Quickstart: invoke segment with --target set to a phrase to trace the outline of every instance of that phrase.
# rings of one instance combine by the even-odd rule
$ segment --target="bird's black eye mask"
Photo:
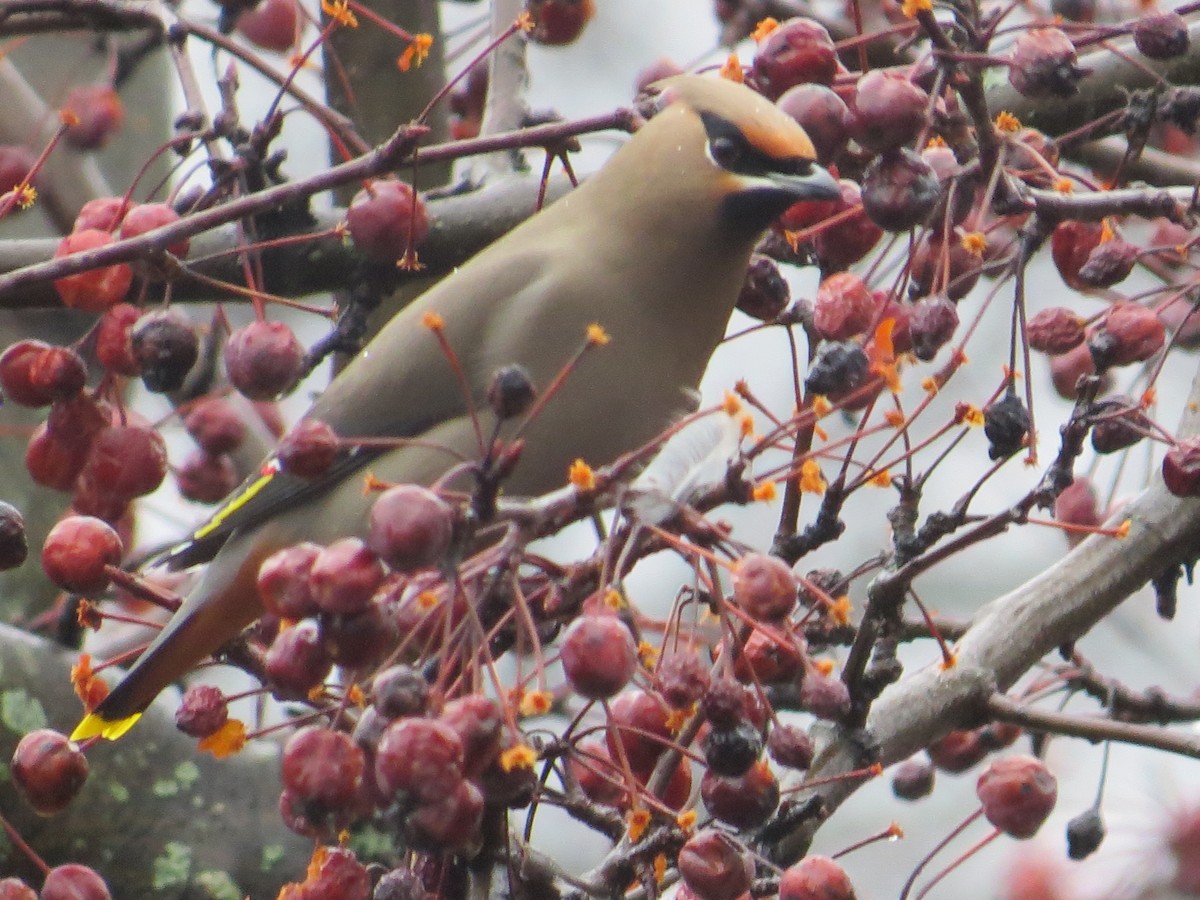
[[[700,117],[708,137],[708,152],[713,161],[722,168],[733,173],[750,176],[766,176],[770,174],[781,174],[803,176],[810,174],[813,166],[813,160],[802,157],[781,159],[767,155],[750,143],[740,129],[729,121],[711,112],[701,112]]]

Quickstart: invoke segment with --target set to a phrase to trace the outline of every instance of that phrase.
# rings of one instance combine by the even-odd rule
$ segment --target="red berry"
[[[263,0],[258,5],[240,14],[236,21],[237,30],[248,40],[257,46],[278,53],[285,53],[293,47],[300,32],[300,16],[297,0]]]
[[[106,310],[98,321],[95,332],[95,346],[97,359],[106,370],[113,374],[133,377],[141,374],[141,367],[133,352],[131,333],[134,325],[141,315],[141,311],[132,305],[125,303],[118,303]]]
[[[761,553],[747,553],[738,560],[735,566],[732,579],[733,599],[751,617],[759,621],[777,621],[789,615],[795,606],[798,590],[798,583],[789,566],[779,558]],[[833,280],[843,276],[832,276],[822,285],[822,289]]]
[[[378,557],[358,538],[348,537],[337,541],[322,550],[313,562],[308,576],[313,598],[320,610],[327,613],[342,615],[353,614],[365,610],[375,592],[383,582],[385,574]]]
[[[297,423],[281,440],[276,452],[283,471],[298,477],[311,479],[323,476],[333,464],[339,448],[337,435],[329,425],[316,419],[304,419]]]
[[[526,11],[532,19],[533,27],[529,34],[530,39],[537,43],[549,46],[561,46],[574,42],[595,13],[594,0],[527,0]]]
[[[1133,27],[1134,44],[1140,53],[1149,58],[1159,60],[1170,59],[1182,55],[1188,51],[1190,43],[1187,22],[1177,12],[1169,11],[1161,13],[1149,13],[1140,15],[1135,21]]]
[[[867,168],[862,181],[862,200],[865,212],[874,223],[888,231],[903,232],[929,221],[941,197],[941,184],[932,166],[920,155],[906,148],[888,150],[880,156]]]
[[[752,855],[739,843],[723,832],[707,829],[692,836],[678,852],[678,870],[684,882],[700,900],[738,900],[751,886],[755,867]]]
[[[102,197],[87,201],[80,210],[73,224],[72,231],[77,232],[89,229],[95,229],[108,232],[115,232],[125,215],[133,204],[123,197]]]
[[[800,698],[801,707],[821,719],[836,721],[847,715],[850,708],[850,700],[848,688],[840,678],[828,676],[811,668],[806,674],[801,687]]]
[[[1082,318],[1069,309],[1062,307],[1051,307],[1040,311],[1028,320],[1026,332],[1031,349],[1053,355],[1062,354],[1081,344],[1085,336],[1085,324]]]
[[[1077,476],[1056,498],[1054,508],[1054,516],[1057,521],[1070,525],[1077,525],[1092,528],[1099,526],[1102,520],[1096,492],[1090,480],[1084,476]],[[1067,529],[1064,533],[1072,546],[1082,541],[1086,535]]]
[[[772,727],[768,737],[767,750],[772,759],[781,766],[803,770],[808,769],[812,763],[814,752],[814,743],[805,731],[794,725],[779,723]]]
[[[919,360],[932,361],[940,349],[953,338],[960,321],[955,304],[948,296],[940,294],[927,297],[912,305],[909,323],[909,333],[913,353]]]
[[[892,793],[900,799],[914,801],[929,795],[932,791],[935,779],[934,767],[927,760],[913,758],[899,764],[894,770],[892,776]]]
[[[605,744],[598,740],[582,741],[568,759],[568,765],[571,773],[586,796],[594,802],[605,805],[616,806],[620,804],[625,794],[620,771],[609,754]]]
[[[143,382],[148,390],[156,392],[169,392],[181,388],[199,355],[199,340],[187,316],[172,308],[144,314],[135,324],[130,335],[132,353],[140,369]]]
[[[844,149],[849,139],[850,111],[844,101],[832,90],[823,84],[807,83],[790,88],[777,99],[777,106],[804,128],[815,148],[818,162],[827,165]]]
[[[0,384],[6,397],[20,405],[34,407],[43,406],[55,401],[72,398],[82,390],[86,383],[86,367],[81,357],[74,351],[66,347],[52,346],[33,340],[23,340],[8,347],[0,358]]]
[[[1073,401],[1077,396],[1077,386],[1080,378],[1096,374],[1096,366],[1091,352],[1086,344],[1082,344],[1067,352],[1050,358],[1050,372],[1055,389],[1062,398]]]
[[[355,803],[361,786],[365,767],[364,753],[346,734],[318,726],[309,726],[299,730],[289,738],[283,750],[281,764],[281,775],[284,788],[305,806],[305,816],[316,820],[329,813],[346,809]]]
[[[666,702],[676,709],[688,709],[695,703],[699,702],[711,683],[710,666],[705,664],[695,652],[679,649],[660,658],[655,674],[656,685]]]
[[[909,294],[914,297],[944,294],[952,301],[959,301],[968,294],[978,281],[982,270],[983,258],[965,248],[954,234],[938,236],[932,234],[918,244],[910,258],[909,267],[910,279]]]
[[[14,877],[0,878],[0,900],[38,900],[37,894],[34,890],[19,879]]]
[[[950,732],[927,747],[926,751],[934,765],[941,770],[954,774],[966,771],[985,758],[989,751],[978,730],[956,730]]]
[[[326,649],[320,629],[316,622],[310,619],[305,619],[294,626],[281,631],[268,649],[264,661],[264,668],[272,691],[279,699],[304,699],[311,689],[323,682],[332,669],[332,662]]]
[[[69,124],[66,131],[66,141],[79,149],[90,150],[104,146],[123,123],[125,114],[123,105],[116,91],[108,85],[88,85],[75,88],[70,91],[63,106],[63,112],[77,120]]]
[[[212,455],[231,453],[239,447],[245,438],[247,429],[245,421],[231,402],[222,398],[210,398],[201,400],[190,406],[184,418],[184,426],[202,449]]]
[[[832,84],[839,67],[836,48],[827,30],[813,19],[798,17],[787,20],[772,31],[757,47],[752,67],[752,75],[755,86],[769,98],[775,99],[794,86],[807,83]]]
[[[848,876],[840,865],[828,857],[817,855],[811,855],[785,870],[779,881],[779,900],[855,900],[856,894]]]
[[[390,568],[403,574],[434,566],[444,560],[452,541],[454,529],[454,510],[434,492],[422,486],[405,484],[392,487],[380,494],[371,507],[367,543]]]
[[[402,259],[409,250],[419,247],[428,235],[429,222],[425,204],[409,184],[395,180],[382,180],[373,182],[354,197],[347,212],[348,229],[355,246],[368,258],[378,263],[392,264]]]
[[[63,864],[51,870],[44,881],[40,895],[40,900],[111,900],[111,895],[103,878],[91,868],[77,864]]]
[[[795,639],[772,628],[755,628],[741,647],[735,660],[733,670],[736,678],[746,683],[756,681],[768,684],[773,684],[791,680],[802,670],[805,660],[802,645]]]
[[[609,725],[605,737],[610,757],[616,762],[622,758],[618,743],[635,774],[649,772],[654,766],[671,736],[671,730],[668,722],[670,710],[660,696],[650,692],[634,690],[619,695],[609,703]]]
[[[436,720],[407,717],[394,721],[386,730],[377,747],[375,759],[375,772],[380,789],[389,797],[402,792],[424,803],[434,803],[451,795],[463,781],[464,747],[457,731],[445,723]]]
[[[873,322],[877,309],[874,295],[859,276],[848,272],[840,272],[829,276],[820,283],[813,306],[813,326],[822,337],[835,341],[845,340],[866,331]]]
[[[472,781],[460,779],[453,787],[419,806],[408,818],[409,831],[418,842],[439,850],[453,850],[466,847],[477,840],[482,820],[484,801],[481,791]]]
[[[175,714],[176,727],[184,733],[196,738],[205,738],[219,730],[228,721],[228,701],[220,689],[211,685],[196,685],[185,691]]]
[[[316,614],[318,609],[312,594],[309,578],[310,569],[323,548],[313,543],[301,543],[275,552],[261,564],[257,578],[257,586],[260,597],[267,611],[281,618],[295,621]]]
[[[84,490],[91,488],[107,494],[128,499],[148,494],[157,489],[164,479],[167,471],[167,456],[165,443],[159,432],[148,426],[130,424],[115,426],[102,430],[93,441],[86,464],[80,475],[80,488]]]
[[[751,766],[743,775],[736,777],[724,777],[707,770],[701,780],[701,796],[708,812],[721,821],[740,829],[756,828],[764,824],[779,805],[780,791],[778,782],[768,765],[761,761]]]
[[[105,571],[105,565],[119,565],[123,552],[122,542],[116,531],[104,521],[86,516],[70,516],[58,522],[47,535],[42,551],[42,565],[48,577],[59,587],[70,592],[84,594],[98,594],[107,587],[109,579]]]
[[[68,806],[87,780],[89,768],[86,758],[76,745],[59,732],[47,729],[41,729],[25,734],[14,751],[10,769],[14,784],[39,815],[48,816],[62,811]]]
[[[1091,288],[1108,288],[1122,282],[1131,272],[1139,254],[1138,248],[1117,235],[1104,241],[1092,250],[1078,274],[1078,279],[1083,286]]]
[[[561,646],[561,660],[566,677],[575,691],[584,697],[595,700],[613,696],[627,684],[636,669],[637,661],[637,649],[628,628],[615,615],[596,614],[581,616],[574,621],[564,635]]]
[[[245,396],[255,400],[270,400],[291,389],[302,375],[305,354],[304,349],[289,326],[282,322],[258,320],[234,332],[230,337],[225,349],[226,370],[234,387]]]
[[[400,633],[390,612],[379,603],[371,602],[360,612],[327,616],[322,620],[321,628],[327,650],[332,661],[344,669],[365,674],[381,663],[395,648]]]
[[[864,258],[876,245],[882,237],[883,231],[869,219],[862,208],[860,187],[852,181],[844,179],[839,181],[841,197],[830,214],[838,214],[857,208],[858,212],[830,227],[824,228],[815,235],[813,244],[816,255],[824,271],[833,272],[843,270]]]
[[[1111,307],[1098,328],[1089,335],[1088,345],[1098,369],[1126,365],[1147,360],[1160,350],[1165,342],[1165,329],[1161,321],[1152,309],[1130,302],[1118,302]]]
[[[1076,51],[1069,37],[1060,28],[1033,28],[1020,35],[1015,42],[1009,64],[1009,81],[1018,92],[1029,98],[1058,97],[1071,97],[1078,92],[1078,80],[1086,73],[1077,66]]]
[[[870,152],[877,153],[911,144],[926,127],[929,95],[900,70],[874,69],[858,80],[852,108],[850,132],[857,142]]]
[[[170,205],[163,203],[138,204],[126,213],[120,227],[120,235],[122,239],[134,238],[153,230],[176,222],[181,218]],[[189,247],[189,239],[185,237],[166,247],[167,252],[181,258],[186,257]]]
[[[983,807],[984,815],[992,825],[1014,838],[1027,839],[1035,834],[1055,806],[1057,795],[1057,781],[1041,760],[1029,756],[1017,755],[994,760],[978,779],[976,790]]]
[[[1062,279],[1068,286],[1078,289],[1085,287],[1079,278],[1080,271],[1087,261],[1091,253],[1099,246],[1103,233],[1103,226],[1099,223],[1070,220],[1058,224],[1051,236],[1051,255]]]
[[[184,499],[203,504],[214,504],[225,498],[238,486],[240,479],[238,471],[232,459],[225,454],[215,456],[198,449],[192,451],[174,472],[177,488]]]
[[[55,280],[54,285],[64,305],[92,313],[100,313],[124,298],[133,280],[133,271],[129,265],[121,263],[107,266],[93,268]],[[104,247],[114,242],[112,235],[104,231],[90,229],[69,234],[60,241],[55,253],[55,259]]]
[[[447,702],[438,719],[456,731],[464,747],[464,773],[471,778],[481,774],[499,757],[503,722],[502,711],[495,701],[481,695],[473,694]]]
[[[1094,451],[1103,454],[1114,453],[1128,448],[1141,441],[1153,429],[1150,420],[1141,410],[1140,405],[1131,398],[1124,395],[1113,395],[1095,403],[1089,413],[1094,423],[1091,434],[1091,441]]]
[[[0,145],[0,196],[6,194],[19,185],[23,184],[36,162],[37,157],[25,147],[18,145]]]
[[[357,858],[354,852],[348,848],[338,847],[323,847],[316,857],[318,867],[315,873],[310,869],[308,877],[301,887],[302,893],[291,894],[286,886],[279,896],[296,900],[321,900],[326,897],[332,900],[368,900],[371,894],[371,876],[367,869]]]
[[[1200,496],[1200,438],[1193,437],[1182,440],[1168,451],[1164,457],[1161,468],[1163,480],[1169,492],[1178,497],[1191,497]]]
[[[51,430],[44,422],[34,432],[27,447],[25,458],[26,469],[35,483],[54,490],[67,491],[72,489],[87,459],[89,447],[87,442],[73,439]]]

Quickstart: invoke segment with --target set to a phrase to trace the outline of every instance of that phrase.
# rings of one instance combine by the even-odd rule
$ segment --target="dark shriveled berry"
[[[773,726],[768,736],[767,749],[770,756],[778,765],[801,770],[808,769],[812,763],[814,752],[814,744],[808,734],[799,727],[782,723]]]
[[[8,503],[0,501],[0,571],[11,569],[21,565],[28,556],[28,545],[23,517],[15,507]]]
[[[396,719],[408,716],[416,716],[424,714],[428,703],[429,693],[429,684],[418,671],[404,664],[398,664],[388,667],[374,676],[370,693],[371,701],[377,710],[388,719]]]
[[[800,692],[800,707],[818,718],[832,721],[836,721],[846,716],[850,710],[850,700],[849,691],[845,683],[839,678],[823,674],[811,668],[805,675]]]
[[[148,390],[156,392],[171,392],[181,387],[199,355],[199,341],[191,323],[186,316],[172,308],[145,314],[137,321],[130,333],[132,355],[140,369],[142,380]]]
[[[656,684],[664,699],[675,709],[688,709],[693,704],[699,702],[707,690],[711,681],[710,667],[703,662],[697,653],[680,649],[661,658],[655,673]]]
[[[1106,288],[1114,286],[1127,278],[1138,258],[1139,249],[1117,235],[1109,240],[1104,241],[1094,248],[1079,271],[1078,278],[1083,286],[1093,288]]]
[[[1081,860],[1087,858],[1099,848],[1106,835],[1106,830],[1099,812],[1094,809],[1090,809],[1069,820],[1066,829],[1068,856],[1073,860]]]
[[[1074,96],[1078,90],[1078,81],[1086,73],[1078,67],[1076,51],[1070,39],[1062,30],[1055,28],[1034,28],[1017,37],[1010,60],[1009,81],[1016,90],[1024,96],[1033,98]]]
[[[1173,10],[1164,13],[1144,14],[1138,17],[1133,26],[1133,35],[1134,43],[1139,52],[1150,59],[1161,60],[1170,59],[1182,55],[1188,51],[1190,42],[1186,20]]]
[[[210,736],[222,727],[228,719],[228,701],[220,689],[211,685],[197,685],[190,688],[184,693],[175,715],[176,728],[194,738],[204,738]]]
[[[537,395],[536,389],[528,372],[519,365],[508,365],[496,371],[489,386],[487,397],[493,412],[499,419],[506,420],[525,414],[532,406]]]
[[[824,395],[833,399],[847,396],[866,383],[870,375],[870,361],[862,347],[855,342],[824,342],[805,379],[805,389],[808,394]]]
[[[1140,406],[1127,396],[1113,396],[1100,401],[1093,406],[1090,415],[1094,422],[1091,435],[1092,448],[1103,454],[1117,452],[1134,445],[1143,439],[1151,427],[1150,421],[1141,410]]]
[[[709,769],[713,774],[728,777],[737,777],[743,775],[761,755],[763,744],[757,729],[748,722],[743,721],[730,728],[713,727],[702,741],[702,749]]]
[[[761,254],[755,254],[751,259],[737,302],[737,309],[757,320],[767,322],[774,321],[787,307],[790,301],[790,289],[774,260]]]
[[[1026,334],[1031,349],[1051,355],[1062,354],[1080,345],[1085,339],[1085,321],[1073,311],[1065,307],[1050,307],[1041,310],[1027,321]]]
[[[905,147],[885,152],[868,167],[862,180],[862,200],[865,212],[875,224],[888,231],[903,232],[926,222],[937,205],[941,194],[941,184],[932,166],[920,155]]]
[[[1030,416],[1025,404],[1015,393],[1010,391],[998,400],[990,404],[984,411],[984,430],[989,443],[989,459],[996,460],[1008,457],[1016,453],[1024,446],[1030,427]]]
[[[913,304],[909,320],[909,333],[913,352],[921,361],[932,361],[940,349],[953,338],[960,321],[955,303],[942,293],[925,299]]]

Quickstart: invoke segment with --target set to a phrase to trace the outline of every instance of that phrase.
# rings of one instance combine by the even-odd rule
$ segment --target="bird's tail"
[[[228,544],[213,562],[179,609],[125,676],[94,709],[86,715],[70,735],[76,741],[98,736],[112,740],[120,738],[137,722],[143,712],[163,689],[180,678],[261,615],[261,606],[256,587],[257,568],[266,554],[263,548],[249,541],[249,546],[241,548]]]

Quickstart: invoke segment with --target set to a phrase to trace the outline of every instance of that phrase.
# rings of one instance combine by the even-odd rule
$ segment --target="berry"
[[[260,48],[279,53],[286,53],[293,47],[300,33],[300,16],[297,0],[264,0],[237,16],[236,29],[248,40]]]
[[[737,900],[750,889],[754,874],[754,861],[750,853],[730,836],[720,831],[706,829],[692,836],[681,848],[678,855],[678,870],[684,882],[700,900]]]
[[[81,208],[74,221],[71,231],[78,232],[89,229],[96,229],[108,232],[116,231],[125,215],[132,207],[132,203],[122,197],[102,197],[87,201]]]
[[[961,773],[971,768],[986,757],[988,750],[986,745],[980,738],[979,730],[958,730],[950,732],[940,739],[929,745],[926,750],[932,762],[938,769],[953,774]]]
[[[1032,837],[1053,809],[1057,798],[1057,782],[1042,761],[1028,756],[1019,755],[994,760],[977,781],[976,790],[983,807],[984,815],[993,826],[1014,838],[1025,839]]]
[[[1189,438],[1179,442],[1165,454],[1161,467],[1162,477],[1168,491],[1176,496],[1183,497],[1200,496],[1200,438]]]
[[[582,696],[593,700],[606,699],[614,695],[626,685],[634,673],[637,663],[637,649],[628,628],[615,615],[607,614],[582,615],[573,622],[564,635],[561,646],[561,660],[566,677],[574,690]]]
[[[605,735],[609,756],[616,762],[622,758],[617,741],[635,774],[644,774],[651,771],[672,735],[668,722],[669,708],[658,694],[635,689],[619,695],[609,703],[609,726]]]
[[[953,301],[959,301],[969,293],[977,283],[982,270],[983,261],[982,257],[966,249],[954,235],[930,236],[918,244],[909,261],[909,273],[910,277],[909,294],[913,298],[939,294],[943,294]]]
[[[1086,72],[1078,67],[1075,48],[1068,36],[1060,29],[1047,27],[1030,29],[1017,38],[1010,59],[1008,76],[1011,85],[1024,96],[1033,98],[1074,96],[1078,90],[1077,83]]]
[[[36,163],[37,157],[25,147],[18,145],[0,145],[0,196],[4,195],[25,182],[26,178]]]
[[[906,148],[886,151],[868,167],[862,181],[862,200],[865,212],[876,225],[888,231],[903,232],[922,224],[928,220],[936,207],[941,195],[941,183],[932,166],[920,155]]]
[[[125,303],[118,303],[105,311],[96,325],[95,336],[95,348],[98,361],[109,373],[130,377],[140,375],[141,367],[133,352],[131,332],[142,313],[136,306]]]
[[[548,46],[561,46],[572,43],[576,40],[595,13],[594,0],[527,0],[526,11],[532,19],[533,26],[528,37],[536,43]]]
[[[1091,251],[1078,274],[1078,280],[1085,288],[1108,288],[1120,283],[1130,274],[1138,257],[1139,249],[1117,235],[1108,240],[1102,242]]]
[[[64,305],[90,313],[99,313],[123,299],[132,283],[133,269],[127,264],[120,263],[112,265],[93,268],[54,280],[55,289]],[[69,234],[60,241],[55,253],[55,259],[100,248],[115,242],[113,236],[107,232],[98,230],[85,230]]]
[[[107,587],[109,580],[104,567],[118,565],[123,553],[122,542],[116,531],[103,520],[86,516],[68,516],[57,523],[47,535],[42,551],[42,566],[50,580],[63,590],[83,594],[98,594]]]
[[[800,692],[800,706],[818,718],[832,721],[836,721],[846,716],[850,709],[850,698],[848,688],[841,679],[825,675],[811,668],[805,675]]]
[[[131,499],[151,493],[160,486],[167,473],[167,458],[166,447],[161,435],[151,427],[133,424],[106,427],[94,438],[85,464],[79,476],[76,500],[86,496],[106,506],[109,501],[115,505],[127,504]]]
[[[709,668],[696,653],[682,649],[678,649],[661,658],[655,673],[656,684],[661,694],[668,704],[676,709],[687,709],[702,698],[710,683],[710,673]]]
[[[865,384],[870,376],[870,361],[862,347],[855,342],[824,342],[809,369],[805,382],[805,389],[808,394],[824,395],[835,400],[849,395]]]
[[[1099,246],[1103,235],[1103,226],[1099,223],[1071,220],[1060,223],[1051,235],[1051,256],[1063,280],[1068,286],[1078,289],[1085,287],[1078,275],[1094,250]]]
[[[345,669],[365,674],[375,668],[393,651],[401,633],[390,613],[382,604],[371,602],[360,612],[322,616],[321,629],[327,650],[333,663]]]
[[[923,361],[931,361],[940,349],[953,338],[959,323],[959,318],[956,306],[952,300],[944,294],[931,296],[913,304],[909,321],[909,331],[913,354]]]
[[[339,448],[338,437],[331,427],[322,421],[314,419],[304,419],[299,422],[286,434],[277,447],[276,454],[284,473],[307,479],[318,478],[326,474],[336,459]]]
[[[747,715],[745,690],[739,683],[729,677],[718,677],[712,679],[701,701],[701,712],[714,729],[734,729]]]
[[[1082,344],[1066,353],[1050,357],[1050,372],[1055,389],[1062,398],[1073,401],[1078,395],[1077,387],[1082,377],[1096,375],[1096,365],[1090,350],[1086,344]],[[1110,380],[1106,376],[1102,383],[1106,383]]]
[[[850,127],[851,136],[866,150],[877,153],[911,144],[926,127],[929,95],[899,70],[875,69],[865,74],[858,81],[852,108]]]
[[[167,392],[179,390],[199,355],[199,340],[188,318],[176,310],[169,308],[144,314],[134,325],[130,336],[132,353],[140,369],[143,382],[148,390],[156,392]]]
[[[859,276],[848,272],[840,272],[827,277],[820,284],[813,307],[813,326],[823,337],[833,341],[845,340],[866,331],[874,320],[877,308],[874,295]]]
[[[125,114],[123,105],[116,91],[108,85],[88,85],[75,88],[68,93],[63,107],[64,111],[78,120],[68,125],[65,136],[67,142],[79,149],[86,150],[98,149],[106,144],[123,123]]]
[[[439,716],[439,720],[450,727],[458,734],[464,749],[464,773],[469,777],[478,776],[495,762],[500,753],[503,721],[502,711],[496,702],[482,695],[473,694],[447,702]]]
[[[1005,458],[1018,452],[1025,444],[1030,425],[1030,417],[1023,401],[1013,391],[1008,391],[999,399],[988,405],[984,410],[984,431],[989,443],[989,459],[996,460]]]
[[[1085,324],[1082,318],[1066,307],[1051,307],[1040,311],[1028,320],[1026,330],[1027,338],[1031,349],[1052,355],[1062,354],[1080,345],[1085,337]]]
[[[779,881],[779,900],[855,900],[856,894],[848,876],[840,865],[828,857],[817,855],[809,855],[784,871]]]
[[[709,813],[721,821],[740,829],[756,828],[764,824],[778,806],[780,798],[779,784],[769,766],[763,761],[751,766],[743,775],[736,777],[723,777],[710,770],[703,775],[701,782],[701,797]]]
[[[774,260],[761,254],[755,254],[751,259],[737,302],[737,309],[749,316],[764,322],[774,321],[787,307],[790,301],[790,289]]]
[[[822,218],[857,208],[858,212],[830,227],[823,228],[813,239],[814,250],[823,271],[832,272],[843,270],[864,258],[876,245],[882,237],[883,231],[869,219],[862,208],[861,191],[857,184],[847,179],[840,179],[841,200],[834,202],[833,209]]]
[[[370,696],[374,706],[386,719],[397,719],[402,717],[423,715],[427,707],[429,696],[429,685],[421,674],[407,665],[400,664],[391,666],[376,674],[372,681]]]
[[[50,430],[47,424],[43,423],[34,432],[26,449],[25,464],[28,472],[35,483],[54,490],[67,491],[72,489],[87,460],[89,447],[87,442]]]
[[[753,630],[739,650],[734,663],[734,676],[747,684],[756,680],[761,683],[774,684],[792,680],[803,668],[805,661],[802,645],[795,639],[772,629],[761,628]]]
[[[423,803],[435,803],[454,794],[463,782],[464,748],[458,733],[451,726],[436,720],[407,717],[399,719],[389,725],[380,741],[375,754],[375,773],[379,787],[388,798],[403,792]]]
[[[23,340],[9,346],[0,357],[0,385],[6,397],[19,405],[31,407],[45,406],[57,400],[66,400],[78,394],[86,384],[86,367],[81,357],[70,348],[48,345],[36,340]]]
[[[407,821],[411,835],[417,842],[438,850],[454,850],[464,848],[477,841],[482,820],[484,799],[481,791],[472,781],[460,779],[455,785],[419,806],[409,817]]]
[[[273,694],[280,699],[305,699],[312,689],[323,682],[332,669],[332,663],[317,623],[309,618],[279,632],[268,649],[264,661],[264,669]]]
[[[1106,830],[1099,812],[1093,808],[1069,820],[1066,829],[1068,856],[1073,860],[1085,859],[1097,850],[1106,836]]]
[[[347,211],[348,230],[357,249],[373,261],[384,264],[394,264],[402,259],[409,250],[419,247],[428,235],[429,222],[425,204],[409,184],[395,180],[382,180],[373,182],[354,197]]]
[[[747,553],[738,560],[735,566],[732,579],[733,599],[748,615],[759,621],[776,621],[789,615],[795,606],[798,590],[798,583],[789,566],[779,558],[760,553]]]
[[[222,398],[206,398],[190,406],[184,418],[184,426],[202,450],[212,455],[226,454],[235,451],[244,441],[247,429],[245,422],[231,402]]]
[[[301,889],[308,892],[296,896],[298,900],[329,898],[333,900],[367,900],[371,891],[371,876],[367,869],[357,858],[351,849],[340,847],[323,847],[315,856],[317,868],[314,873],[311,867]],[[292,897],[286,885],[280,896]]]
[[[10,504],[0,501],[0,572],[20,566],[28,556],[28,546],[23,518],[18,510]]]
[[[309,581],[309,573],[322,548],[312,543],[301,543],[275,552],[261,564],[257,578],[257,590],[266,610],[281,618],[295,621],[316,614],[318,610]]]
[[[763,748],[762,740],[757,729],[748,722],[742,721],[730,728],[713,727],[707,734],[701,744],[707,766],[712,774],[727,777],[739,777],[746,773],[759,757]]]
[[[317,821],[333,812],[347,810],[355,804],[362,784],[365,766],[364,752],[344,733],[317,726],[308,726],[301,729],[291,736],[284,747],[281,760],[281,776],[284,789],[292,794],[293,799],[301,803],[306,817]]]
[[[181,218],[170,205],[163,203],[147,203],[134,206],[125,214],[120,227],[120,238],[125,239],[134,238],[153,230],[176,222]],[[185,237],[166,247],[167,252],[181,258],[186,257],[189,247],[189,239]]]
[[[807,83],[790,88],[777,99],[777,106],[804,128],[815,148],[818,162],[826,166],[848,144],[851,114],[845,102],[832,90],[823,84]]]
[[[596,740],[582,741],[568,759],[568,766],[571,774],[578,783],[584,794],[592,801],[603,805],[618,806],[624,795],[619,769],[610,756],[603,742]]]
[[[536,390],[528,373],[519,365],[510,365],[497,370],[489,385],[487,396],[488,402],[494,414],[502,421],[526,414],[532,406],[537,394]]]
[[[17,877],[9,877],[0,879],[0,900],[38,900],[37,893]]]
[[[1114,453],[1132,446],[1142,440],[1151,428],[1150,420],[1142,412],[1139,405],[1127,396],[1118,395],[1097,402],[1089,413],[1094,422],[1090,440],[1097,453]]]
[[[894,796],[904,800],[914,801],[929,795],[933,790],[935,778],[935,770],[930,762],[915,757],[898,764],[893,772],[891,784]]]
[[[40,900],[111,900],[111,895],[104,880],[91,868],[77,864],[63,864],[51,870],[44,881],[40,894]]]
[[[20,792],[39,815],[48,816],[62,811],[68,806],[87,780],[89,768],[86,757],[64,734],[48,729],[40,729],[28,733],[20,740],[13,754],[10,771],[14,783]]]
[[[757,47],[752,67],[753,82],[760,91],[771,99],[776,99],[793,86],[809,83],[832,85],[838,69],[838,61],[836,48],[827,30],[820,24],[812,19],[797,17],[786,21],[773,30]]]
[[[1165,342],[1165,328],[1153,310],[1133,302],[1118,302],[1111,306],[1098,328],[1089,335],[1088,346],[1098,369],[1127,365],[1147,360],[1160,350]]]
[[[349,537],[337,540],[321,551],[313,562],[309,574],[309,581],[314,601],[322,612],[340,615],[356,614],[365,610],[375,592],[384,581],[385,572],[377,556],[358,538]]]
[[[370,510],[367,544],[394,572],[409,573],[436,566],[447,557],[454,535],[454,510],[433,491],[419,485],[403,484],[388,489],[378,496]]]
[[[1054,516],[1056,520],[1065,524],[1089,527],[1098,527],[1101,523],[1101,519],[1097,496],[1090,480],[1083,476],[1077,476],[1056,498],[1054,508]],[[1065,531],[1069,543],[1074,545],[1080,542],[1085,536],[1073,531]]]
[[[781,766],[802,770],[808,769],[812,763],[814,752],[814,744],[808,734],[799,727],[778,722],[772,728],[768,736],[767,750],[772,759]]]
[[[1141,15],[1135,20],[1133,27],[1133,36],[1135,47],[1146,57],[1157,60],[1171,59],[1187,52],[1190,44],[1187,23],[1179,14],[1173,11],[1159,13],[1149,13]]]
[[[253,400],[270,400],[291,389],[303,374],[305,351],[289,326],[282,322],[258,320],[232,333],[225,348],[225,365],[230,381],[239,392]]]
[[[205,738],[219,730],[228,721],[228,701],[219,688],[211,685],[196,685],[185,691],[175,714],[176,728],[194,738]]]

